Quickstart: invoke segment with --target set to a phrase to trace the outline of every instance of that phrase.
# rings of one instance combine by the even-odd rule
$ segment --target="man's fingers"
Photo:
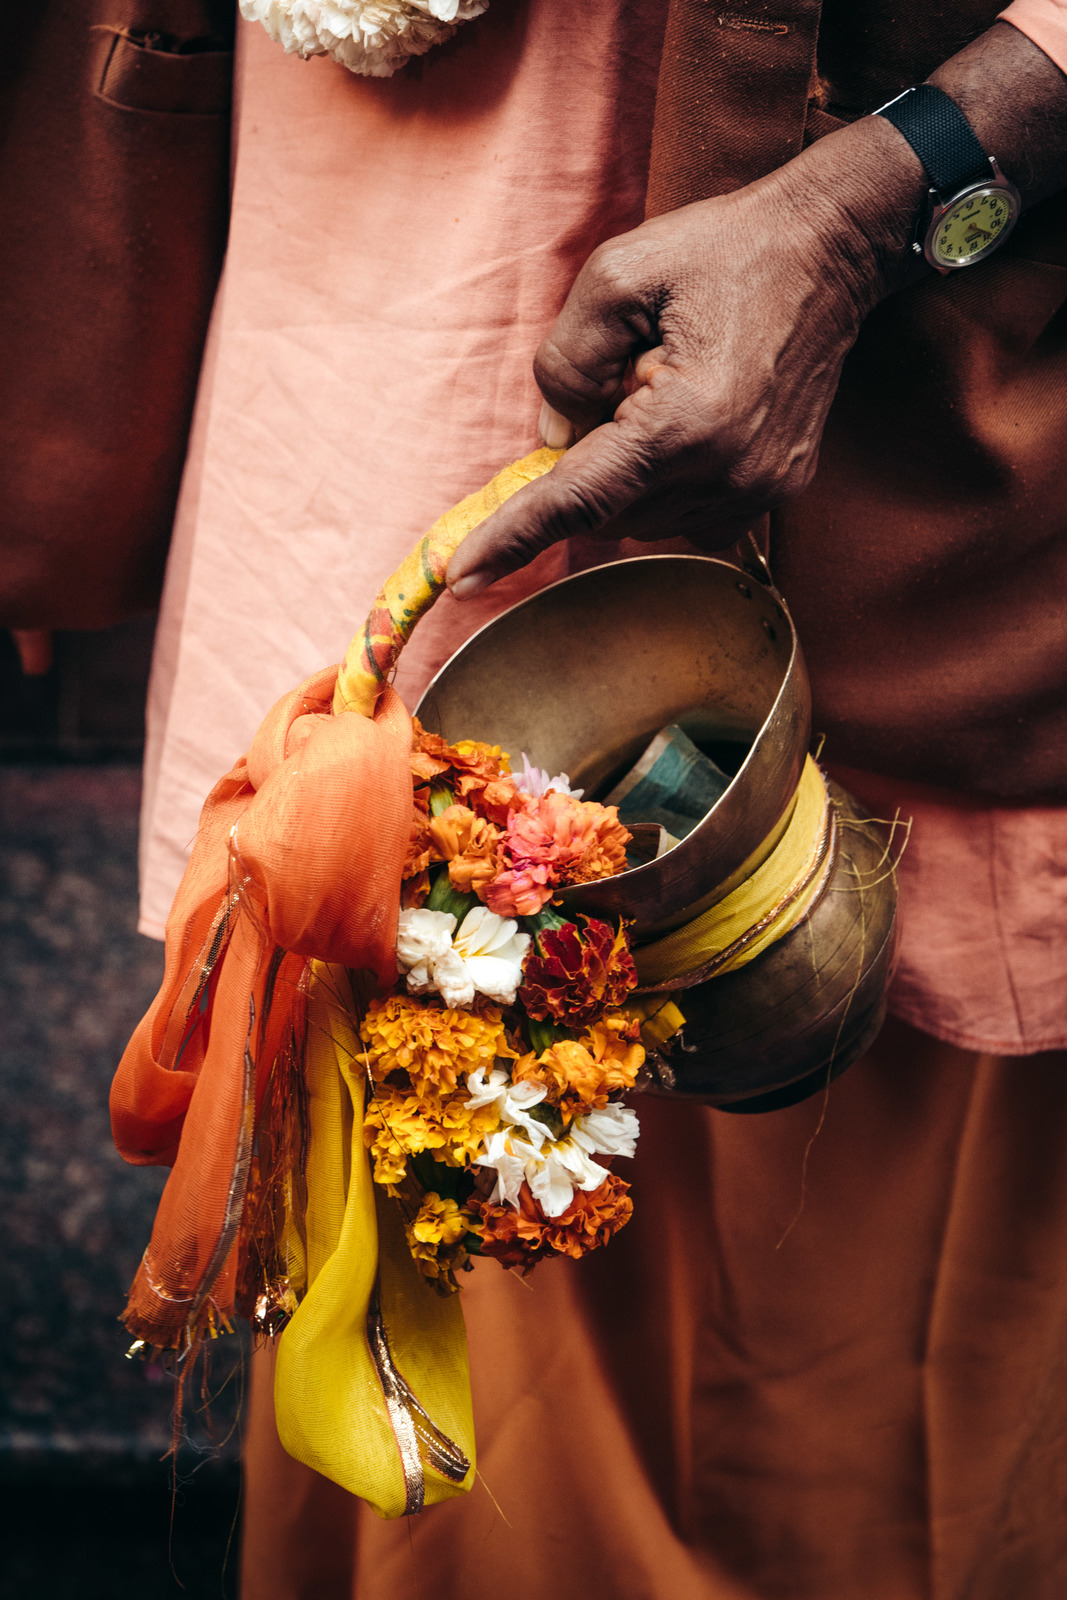
[[[573,444],[576,436],[574,426],[568,419],[555,410],[545,401],[542,405],[538,423],[538,433],[544,445],[550,449],[567,449]]]
[[[550,473],[528,485],[466,537],[449,564],[447,582],[457,599],[467,599],[501,577],[524,566],[547,547],[569,537],[594,533],[653,486],[653,465],[647,440],[639,440],[633,429],[612,421],[593,431],[570,450]]]
[[[647,350],[641,353],[634,362],[633,372],[636,383],[641,386],[646,385],[651,382],[653,375],[658,368],[665,365],[667,354],[665,346],[659,345],[653,349]]]
[[[653,297],[643,289],[647,274],[647,251],[634,243],[632,234],[599,247],[582,268],[553,327],[534,359],[535,376],[551,411],[577,425],[578,436],[604,418],[622,384],[629,361],[636,350],[645,347],[654,333]]]

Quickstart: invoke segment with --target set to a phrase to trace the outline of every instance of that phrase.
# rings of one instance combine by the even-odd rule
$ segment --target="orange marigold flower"
[[[401,894],[401,905],[403,909],[418,909],[423,906],[429,894],[431,885],[428,871],[421,871],[417,876],[407,879],[402,883]]]
[[[510,811],[517,803],[519,795],[516,785],[509,777],[488,782],[479,792],[470,788],[460,791],[468,796],[471,804],[480,814],[501,827],[506,824]]]
[[[460,1078],[480,1067],[491,1068],[497,1057],[516,1054],[508,1044],[500,1010],[488,1005],[476,1010],[453,1010],[402,994],[371,1001],[360,1032],[367,1049],[366,1056],[372,1079],[381,1084],[395,1072],[404,1072],[415,1089],[451,1093]]]
[[[567,1123],[574,1117],[605,1106],[611,1093],[632,1089],[646,1054],[639,1040],[638,1024],[623,1014],[610,1014],[591,1024],[579,1040],[561,1039],[537,1056],[531,1052],[512,1064],[511,1073],[513,1081],[529,1081],[546,1084],[549,1102],[560,1107]]]
[[[568,1255],[576,1259],[606,1243],[632,1217],[633,1203],[629,1196],[630,1184],[613,1174],[609,1174],[604,1183],[592,1191],[576,1190],[571,1206],[558,1217],[547,1222],[543,1236],[543,1243],[556,1252]]]
[[[550,1020],[575,1026],[592,1020],[622,1005],[628,992],[638,983],[624,925],[616,929],[600,919],[581,917],[582,928],[572,922],[557,930],[543,930],[535,936],[535,947],[527,957],[518,996],[528,1015],[537,1020]]]
[[[451,886],[461,893],[478,892],[493,879],[497,870],[497,850],[502,830],[466,806],[452,805],[429,823],[429,835],[434,859],[448,861]]]
[[[627,1182],[610,1173],[595,1191],[576,1190],[570,1206],[558,1218],[546,1219],[525,1183],[520,1190],[518,1209],[506,1204],[498,1205],[476,1195],[468,1201],[468,1209],[480,1224],[481,1252],[500,1261],[505,1266],[520,1266],[525,1276],[539,1260],[554,1252],[577,1258],[604,1244],[631,1219],[633,1207]]]
[[[625,868],[625,847],[631,835],[618,820],[617,808],[580,800],[572,795],[551,791],[541,797],[523,797],[522,804],[508,814],[506,834],[500,845],[500,873],[484,894],[489,908],[501,916],[529,916],[537,913],[558,887],[614,875]]]
[[[549,1250],[542,1244],[547,1220],[524,1181],[519,1192],[518,1209],[509,1204],[494,1204],[486,1197],[474,1193],[466,1203],[475,1220],[481,1239],[481,1253],[495,1258],[505,1267],[522,1267],[524,1277]]]
[[[461,741],[453,746],[439,736],[426,732],[417,720],[413,718],[413,745],[411,765],[417,789],[436,780],[450,787],[458,800],[467,804],[479,814],[501,824],[506,821],[508,810],[515,802],[517,790],[510,776],[509,758],[502,748],[471,740]]]
[[[426,811],[416,805],[413,814],[407,853],[402,874],[404,881],[415,877],[426,871],[432,858],[433,842],[430,831],[430,820]]]

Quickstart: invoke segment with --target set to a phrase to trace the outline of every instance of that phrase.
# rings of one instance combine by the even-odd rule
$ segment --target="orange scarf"
[[[298,1050],[303,1023],[306,962],[312,955],[354,969],[370,969],[384,985],[395,979],[395,932],[411,811],[410,720],[394,691],[384,689],[373,717],[330,714],[337,668],[329,668],[280,700],[259,728],[249,751],[207,797],[193,852],[167,922],[165,976],[160,992],[123,1055],[111,1093],[112,1126],[118,1150],[132,1164],[172,1164],[148,1246],[130,1292],[125,1324],[145,1344],[187,1351],[201,1335],[229,1322],[235,1306],[238,1238],[245,1204],[255,1124],[273,1065],[288,1044]]]

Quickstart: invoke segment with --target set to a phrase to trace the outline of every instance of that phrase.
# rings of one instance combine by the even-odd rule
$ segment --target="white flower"
[[[518,932],[515,920],[501,918],[480,905],[468,912],[457,932],[453,914],[423,908],[400,911],[396,948],[398,965],[407,972],[407,988],[413,993],[439,992],[449,1007],[462,1008],[471,1005],[477,992],[503,1005],[514,1003],[524,961],[531,942],[530,935]]]
[[[430,973],[429,988],[439,993],[447,1006],[458,1009],[469,1007],[474,1001],[476,986],[462,958],[452,947],[433,963]],[[411,974],[407,985],[412,988]],[[428,992],[425,988],[415,992]]]
[[[497,1180],[491,1198],[494,1203],[506,1203],[518,1208],[521,1183],[525,1180],[546,1217],[560,1216],[571,1203],[575,1189],[591,1191],[600,1187],[608,1175],[607,1171],[592,1161],[586,1151],[570,1137],[560,1141],[535,1144],[506,1129],[500,1129],[489,1137],[484,1154],[476,1158],[475,1164],[497,1170]]]
[[[462,959],[476,990],[501,1004],[513,1004],[522,973],[522,967],[531,943],[531,935],[517,931],[516,920],[502,918],[479,904],[468,912],[453,940],[454,949]]]
[[[398,922],[396,953],[398,964],[408,972],[408,989],[415,993],[426,993],[435,987],[431,977],[434,965],[452,951],[452,936],[458,919],[451,913],[420,908],[416,910],[401,910]]]
[[[493,1105],[500,1121],[506,1125],[522,1127],[534,1145],[539,1147],[549,1135],[545,1125],[530,1115],[531,1109],[545,1099],[548,1091],[546,1085],[529,1082],[512,1083],[507,1072],[499,1068],[492,1068],[487,1072],[478,1068],[467,1075],[468,1105],[477,1108]]]
[[[517,1208],[520,1188],[525,1176],[525,1152],[533,1149],[518,1139],[513,1140],[520,1149],[512,1150],[512,1138],[506,1130],[500,1130],[489,1137],[484,1154],[476,1158],[475,1164],[497,1170],[497,1180],[491,1198],[494,1203],[507,1203]]]
[[[605,1107],[576,1118],[570,1131],[571,1138],[586,1151],[615,1156],[634,1157],[639,1130],[637,1114],[629,1107],[617,1102],[609,1102]]]
[[[412,56],[419,55],[450,38],[457,26],[485,12],[489,0],[239,0],[241,14],[248,20],[261,22],[269,35],[287,51],[305,58],[324,53],[357,74],[389,77]]]
[[[585,790],[571,788],[568,775],[562,774],[550,778],[546,769],[533,767],[524,751],[522,757],[523,766],[522,773],[515,775],[515,782],[520,792],[539,799],[551,789],[561,794],[581,798]]]
[[[591,1160],[587,1153],[570,1137],[549,1146],[533,1160],[527,1160],[525,1168],[527,1182],[546,1217],[558,1216],[570,1206],[575,1188],[592,1192],[600,1187],[608,1176],[608,1171]]]

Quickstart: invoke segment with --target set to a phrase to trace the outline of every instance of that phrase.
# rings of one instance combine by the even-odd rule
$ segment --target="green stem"
[[[546,1020],[537,1020],[527,1017],[526,1024],[531,1045],[535,1052],[539,1055],[561,1039],[570,1037],[566,1029]]]
[[[449,912],[457,917],[457,925],[462,922],[467,912],[478,903],[475,895],[462,895],[452,887],[446,865],[435,877],[425,904],[426,909]]]
[[[557,931],[570,923],[574,919],[546,905],[535,916],[527,917],[520,919],[522,927],[535,935],[542,931]]]
[[[439,782],[433,782],[430,787],[429,802],[429,812],[432,817],[438,817],[451,806],[456,803],[453,790],[446,784]]]

